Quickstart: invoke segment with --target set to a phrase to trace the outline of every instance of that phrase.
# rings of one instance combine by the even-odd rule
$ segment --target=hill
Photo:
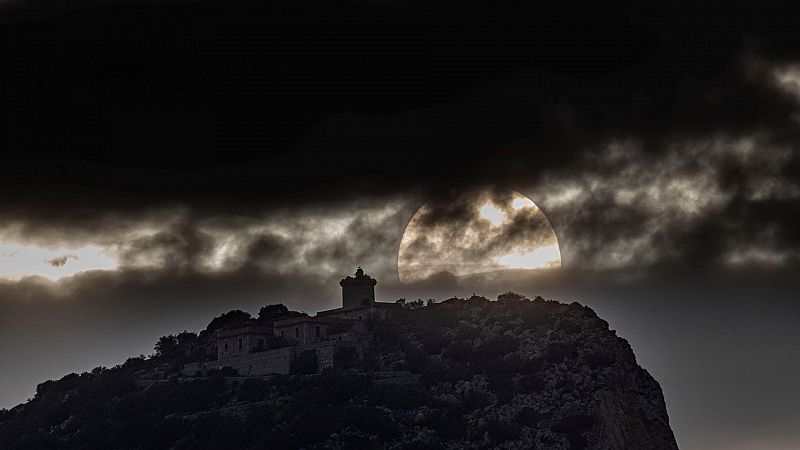
[[[412,302],[385,319],[359,323],[359,347],[340,347],[334,356],[334,366],[319,373],[313,356],[301,353],[293,364],[291,374],[244,378],[225,368],[182,377],[183,363],[214,358],[212,329],[160,338],[154,356],[131,358],[119,366],[70,375],[40,384],[33,399],[10,410],[0,411],[0,448],[159,448],[192,449],[232,448],[383,449],[527,448],[550,449],[677,449],[659,384],[637,364],[630,346],[588,307],[503,294],[497,302],[476,296],[437,303]],[[214,327],[224,326],[226,321],[254,321],[246,313],[234,312],[215,318]],[[261,310],[265,315],[276,310],[274,305]]]

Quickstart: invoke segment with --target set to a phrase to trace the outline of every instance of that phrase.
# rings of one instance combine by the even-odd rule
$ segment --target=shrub
[[[446,439],[462,439],[467,434],[468,424],[464,418],[461,411],[457,409],[448,409],[435,422],[430,424],[431,428],[435,429],[438,435]]]
[[[347,369],[351,368],[355,366],[358,360],[358,356],[357,352],[355,348],[351,346],[344,346],[340,347],[337,347],[334,353],[333,358],[333,366],[336,368]]]
[[[498,302],[505,303],[516,302],[521,301],[526,299],[525,295],[520,294],[510,291],[509,291],[502,294],[498,295],[497,300]]]
[[[484,431],[488,432],[495,444],[510,440],[516,440],[519,436],[519,429],[514,423],[494,418],[487,422]]]
[[[429,364],[429,357],[424,351],[417,349],[410,351],[406,353],[405,358],[406,366],[408,370],[414,373],[422,373]]]
[[[250,314],[239,310],[233,310],[214,318],[206,327],[206,331],[212,332],[218,329],[231,329],[246,325],[250,319]]]
[[[303,351],[295,357],[291,364],[290,371],[293,374],[315,374],[318,369],[318,363],[316,354],[312,349]]]
[[[614,363],[614,358],[610,355],[606,353],[602,352],[593,352],[595,353],[590,353],[585,356],[584,359],[587,365],[594,369],[607,367]]]
[[[518,413],[516,419],[518,424],[522,426],[526,426],[533,427],[541,420],[543,416],[538,411],[531,407],[523,407]]]
[[[446,348],[444,355],[449,359],[460,362],[467,362],[472,360],[473,350],[473,346],[462,341],[458,341]]]
[[[545,385],[544,380],[540,376],[536,375],[525,375],[519,378],[518,383],[521,390],[526,393],[536,393],[540,392],[544,389]]]
[[[474,349],[474,356],[477,361],[487,363],[493,363],[516,351],[519,345],[519,341],[510,336],[502,335],[500,336],[496,336]]]
[[[462,405],[466,411],[472,411],[478,409],[482,409],[491,404],[491,399],[489,395],[481,391],[475,390],[469,390],[463,394]]]
[[[555,330],[568,334],[575,334],[579,332],[580,328],[577,323],[571,320],[562,319],[557,322],[555,326]]]
[[[416,385],[373,384],[369,388],[368,399],[370,404],[376,406],[386,406],[393,409],[413,409],[428,404],[430,399],[430,393],[425,389]]]
[[[237,370],[233,368],[228,366],[225,366],[221,368],[221,372],[222,376],[227,377],[236,377],[240,376],[240,375]]]
[[[566,359],[575,357],[577,353],[576,343],[572,342],[568,343],[558,342],[554,342],[549,344],[544,354],[544,358],[547,362],[554,363],[560,362]]]
[[[448,339],[440,334],[436,333],[432,333],[424,336],[421,338],[423,349],[429,354],[440,354],[445,346],[449,343]]]
[[[268,395],[271,389],[269,384],[264,380],[256,378],[248,378],[241,384],[240,391],[240,398],[247,401],[251,401],[251,402],[264,400]]]
[[[562,418],[558,423],[551,427],[553,431],[564,434],[568,441],[570,449],[582,449],[587,448],[587,442],[582,433],[588,430],[595,424],[595,419],[591,416],[583,414],[577,414]]]
[[[366,395],[369,387],[367,381],[360,376],[341,372],[334,372],[323,375],[320,379],[318,387],[312,391],[312,402],[320,404],[340,404],[348,402],[353,399]]]

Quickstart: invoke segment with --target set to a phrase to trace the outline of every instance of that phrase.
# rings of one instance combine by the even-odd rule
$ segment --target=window
[[[320,327],[318,326],[316,326],[315,333],[316,337],[319,338],[320,336]]]
[[[240,338],[238,338],[238,349],[241,350],[243,349],[243,340],[240,336]]]
[[[295,330],[295,337],[298,338],[299,338],[299,328],[296,327]]]
[[[265,340],[263,338],[259,338],[261,339],[258,339],[258,346],[262,348],[264,347]]]
[[[281,330],[280,332],[280,336],[283,337],[285,336],[285,330]]]
[[[228,350],[228,343],[226,340],[224,343],[224,349],[227,350]]]

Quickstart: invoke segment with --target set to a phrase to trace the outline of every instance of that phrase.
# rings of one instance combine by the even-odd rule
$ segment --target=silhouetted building
[[[268,338],[274,336],[274,331],[272,327],[252,326],[247,326],[228,330],[224,330],[217,332],[217,350],[218,360],[247,357],[251,352],[264,349]]]
[[[361,267],[358,268],[354,276],[348,276],[341,280],[340,284],[342,288],[342,307],[330,310],[322,311],[318,312],[316,317],[335,318],[361,320],[369,318],[383,318],[390,310],[400,307],[395,303],[376,302],[375,297],[374,288],[377,283],[375,279],[364,273]]]
[[[375,303],[375,295],[374,288],[377,283],[375,279],[365,274],[361,267],[358,267],[355,276],[348,276],[341,280],[339,284],[342,288],[342,292],[343,308],[348,309],[356,308],[370,304]]]
[[[328,321],[322,320],[318,318],[305,316],[306,317],[296,317],[275,321],[273,325],[275,331],[275,335],[295,344],[308,344],[320,341],[326,339],[328,335]]]
[[[359,334],[365,332],[365,325],[356,323],[360,320],[383,318],[391,311],[401,306],[395,303],[376,302],[374,288],[377,283],[375,279],[369,276],[359,267],[354,276],[348,276],[341,280],[342,294],[342,307],[319,312],[313,318],[305,315],[279,319],[266,326],[256,326],[252,325],[226,330],[220,330],[216,332],[217,343],[218,367],[227,366],[236,368],[240,374],[246,376],[270,373],[288,373],[292,360],[299,351],[311,349],[315,352],[320,362],[320,370],[332,365],[334,348],[339,345],[353,345]],[[281,338],[290,345],[279,348],[266,349],[268,341]],[[186,366],[187,373],[197,369],[198,364],[190,364]]]

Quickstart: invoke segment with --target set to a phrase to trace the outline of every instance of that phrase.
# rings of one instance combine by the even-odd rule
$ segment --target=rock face
[[[638,366],[631,348],[625,340],[619,337],[590,309],[575,303],[569,305],[538,299],[534,301],[515,299],[504,302],[488,302],[478,296],[468,300],[453,299],[430,310],[405,315],[402,329],[412,340],[416,337],[421,348],[435,351],[436,342],[444,342],[440,362],[445,370],[461,373],[459,381],[438,380],[433,389],[442,397],[463,396],[470,391],[486,396],[488,405],[465,415],[469,446],[509,448],[672,449],[677,447],[669,422],[660,386],[645,370]],[[515,429],[505,436],[494,427]],[[432,369],[422,368],[424,382],[426,372]],[[501,437],[514,438],[500,442]],[[481,437],[480,430],[488,430]]]
[[[0,414],[0,448],[292,448],[325,449],[375,448],[382,449],[677,449],[659,384],[637,364],[630,346],[588,307],[501,295],[502,302],[482,298],[454,299],[424,307],[415,302],[384,321],[368,323],[356,349],[342,349],[334,356],[335,368],[320,375],[274,376],[244,379],[213,373],[204,378],[176,379],[179,364],[162,358],[133,359],[120,366],[43,383],[32,401]],[[156,366],[163,369],[166,379],[158,382],[140,380]]]

